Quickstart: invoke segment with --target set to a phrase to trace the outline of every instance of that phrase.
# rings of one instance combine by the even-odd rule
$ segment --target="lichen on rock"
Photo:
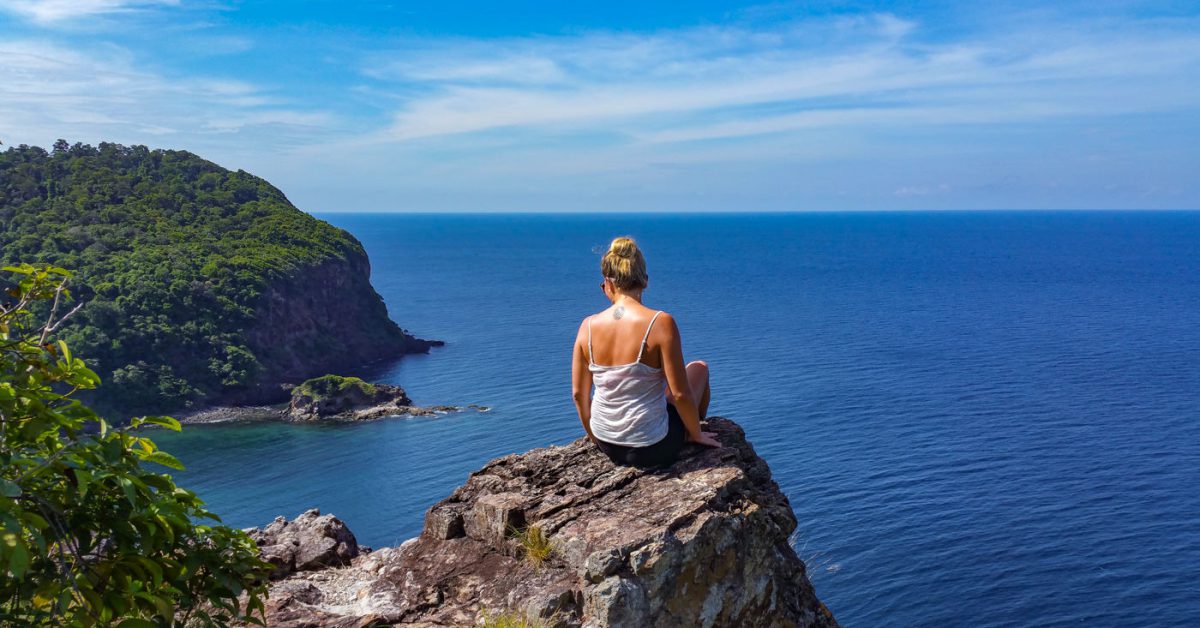
[[[349,567],[293,576],[272,587],[269,618],[271,626],[362,626],[364,621],[413,626],[473,626],[486,613],[504,612],[549,626],[615,627],[636,626],[838,626],[831,613],[816,597],[803,565],[788,542],[797,523],[789,503],[735,422],[710,417],[704,428],[716,433],[722,448],[687,447],[678,463],[663,470],[617,467],[586,440],[496,459],[471,475],[466,483],[427,512],[423,534],[397,548],[388,548],[356,558]],[[527,559],[528,530],[536,528],[551,549],[540,562]]]

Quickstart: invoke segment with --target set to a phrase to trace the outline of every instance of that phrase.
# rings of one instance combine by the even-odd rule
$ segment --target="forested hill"
[[[369,263],[361,244],[349,234],[296,209],[276,187],[243,171],[231,172],[191,153],[103,143],[96,147],[58,141],[51,151],[23,145],[0,153],[0,264],[47,262],[73,271],[73,301],[85,303],[61,335],[76,354],[87,359],[104,381],[92,402],[119,412],[173,411],[209,402],[266,401],[280,395],[280,384],[357,366],[369,361],[428,349],[429,343],[410,337],[388,318],[384,302],[369,284]]]

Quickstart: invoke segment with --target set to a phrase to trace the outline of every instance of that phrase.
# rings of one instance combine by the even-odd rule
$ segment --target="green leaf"
[[[74,476],[76,480],[76,489],[81,499],[87,495],[89,487],[92,482],[93,476],[90,471],[82,469],[74,469]]]
[[[135,489],[132,481],[128,478],[120,478],[119,483],[127,499],[131,504],[136,506],[138,502]]]
[[[157,425],[177,432],[181,431],[181,423],[177,420],[168,416],[148,416],[142,418],[143,423]]]
[[[44,530],[50,527],[48,522],[38,514],[31,512],[25,512],[21,515],[23,520],[27,523],[30,528],[35,531],[40,530]]]
[[[163,575],[163,570],[158,564],[148,558],[139,556],[137,559],[144,569],[150,572],[153,578],[153,587],[157,588],[162,585]]]
[[[15,534],[9,532],[0,536],[9,553],[8,570],[12,576],[18,580],[22,579],[29,564],[29,558],[28,550],[25,546]]]
[[[22,496],[22,488],[17,484],[9,480],[0,478],[0,495],[10,498],[16,498]]]
[[[163,451],[154,451],[144,458],[146,461],[155,463],[177,470],[185,470],[184,465],[175,457]]]

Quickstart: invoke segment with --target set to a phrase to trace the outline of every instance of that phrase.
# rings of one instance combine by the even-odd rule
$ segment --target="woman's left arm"
[[[572,364],[572,394],[578,415],[590,441],[595,441],[590,428],[590,395],[593,382],[586,347],[587,340],[586,321],[581,325],[574,344]]]

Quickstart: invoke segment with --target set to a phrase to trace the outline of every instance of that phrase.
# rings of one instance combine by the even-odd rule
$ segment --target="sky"
[[[1200,2],[854,2],[850,1],[753,3],[683,2],[367,2],[312,0],[0,0],[0,140],[6,145],[105,141],[189,150],[230,169],[242,168],[272,182],[305,211],[565,211],[812,211],[935,209],[1200,209]]]

